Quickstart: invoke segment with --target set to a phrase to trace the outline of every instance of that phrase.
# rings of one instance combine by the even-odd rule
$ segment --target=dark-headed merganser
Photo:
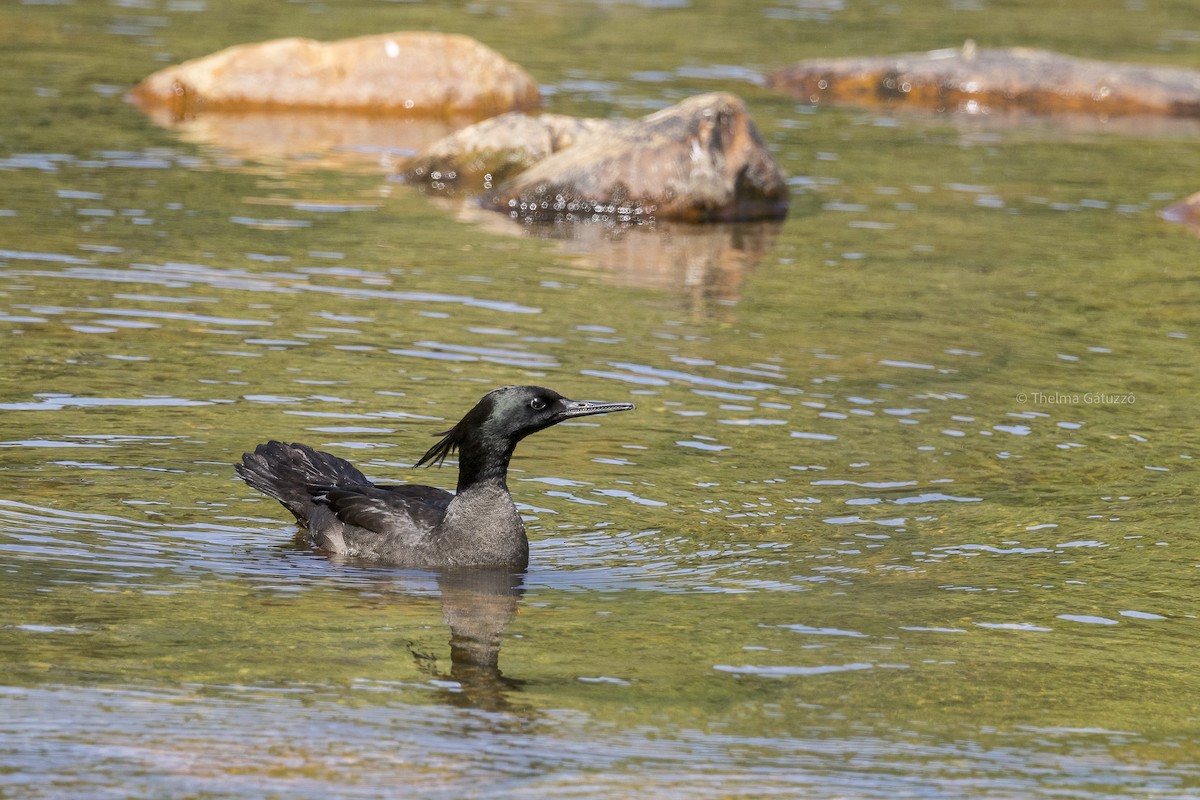
[[[488,393],[413,466],[437,464],[457,450],[459,454],[457,493],[422,485],[376,486],[347,461],[304,445],[270,441],[245,454],[235,470],[250,486],[280,501],[308,531],[308,539],[316,546],[330,552],[404,566],[443,568],[471,566],[527,566],[529,550],[523,522],[506,485],[507,469],[517,443],[529,435],[568,419],[634,409],[634,404],[568,400],[550,389],[533,386],[507,386]]]

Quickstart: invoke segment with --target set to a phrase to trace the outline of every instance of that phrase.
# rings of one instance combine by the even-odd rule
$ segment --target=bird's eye
[[[532,399],[529,403],[530,408],[536,411],[539,411],[545,408],[547,404],[543,398],[537,397]]]

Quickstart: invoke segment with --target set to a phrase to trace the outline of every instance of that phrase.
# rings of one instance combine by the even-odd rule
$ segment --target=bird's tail
[[[254,452],[244,454],[241,462],[235,465],[236,472],[250,486],[277,500],[303,524],[307,523],[316,505],[308,487],[312,485],[333,486],[373,486],[362,472],[345,460],[298,443],[289,444],[273,440],[257,446]]]

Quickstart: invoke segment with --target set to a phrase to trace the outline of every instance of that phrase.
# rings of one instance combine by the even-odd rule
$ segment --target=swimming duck
[[[516,445],[527,436],[568,419],[634,409],[632,402],[571,401],[551,389],[534,386],[506,386],[488,393],[413,466],[438,464],[457,450],[459,463],[457,493],[422,485],[377,486],[349,462],[302,444],[270,441],[243,455],[234,470],[252,487],[278,500],[307,529],[309,542],[327,552],[404,566],[442,568],[481,566],[526,567],[530,552],[524,526],[507,487],[507,470]]]

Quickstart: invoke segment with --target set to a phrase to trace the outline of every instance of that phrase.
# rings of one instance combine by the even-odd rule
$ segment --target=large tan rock
[[[398,32],[322,43],[310,39],[290,38],[236,46],[153,73],[134,88],[130,97],[144,107],[166,106],[178,118],[204,111],[242,111],[256,109],[333,109],[382,114],[423,115],[469,115],[476,119],[518,109],[533,108],[540,102],[537,84],[524,70],[470,37],[442,33]]]
[[[1051,52],[1024,48],[978,49],[969,40],[963,48],[889,56],[806,60],[768,75],[768,84],[804,101],[872,105],[900,103],[943,110],[979,111],[1017,109],[1039,113],[1081,112],[1108,115],[1157,114],[1193,117],[1200,116],[1200,70],[1144,66],[1079,59]]]
[[[733,94],[715,93],[696,96],[630,124],[598,135],[585,136],[570,147],[555,153],[504,183],[483,198],[483,205],[523,221],[592,221],[622,224],[664,219],[698,222],[780,218],[786,215],[790,196],[781,171],[763,142],[744,103]]]

